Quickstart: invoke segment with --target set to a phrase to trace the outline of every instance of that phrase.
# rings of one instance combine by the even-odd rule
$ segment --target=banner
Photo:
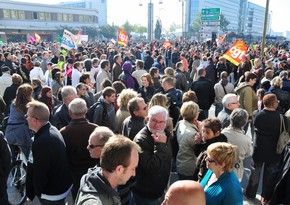
[[[225,32],[225,34],[219,37],[217,44],[218,46],[222,45],[222,43],[224,40],[227,34]]]
[[[65,29],[63,35],[62,39],[61,46],[68,50],[73,49],[77,49],[77,45],[75,41],[75,35],[73,34],[69,31]]]
[[[120,44],[124,46],[126,46],[128,43],[129,36],[128,35],[123,29],[119,29],[118,32],[118,44]]]
[[[29,35],[28,40],[29,43],[33,44],[37,41],[36,40],[33,36]]]
[[[163,45],[162,48],[168,49],[166,48],[171,47],[174,45],[168,40],[166,40]]]
[[[41,37],[40,35],[35,32],[34,33],[35,37],[35,41],[38,43],[41,43],[42,42]]]
[[[238,66],[245,57],[245,56],[247,53],[247,47],[245,43],[241,40],[237,40],[233,46],[228,50],[227,51],[223,56],[225,58],[235,65]]]
[[[88,35],[81,35],[80,38],[81,43],[83,41],[84,42],[88,42]]]
[[[58,38],[57,36],[58,42],[62,43],[60,42],[62,42],[62,38],[58,33]]]

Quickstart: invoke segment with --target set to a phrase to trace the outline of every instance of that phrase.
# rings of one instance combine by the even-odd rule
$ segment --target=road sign
[[[221,12],[220,8],[206,8],[202,9],[202,16],[205,15],[220,15],[220,10]]]
[[[219,27],[218,29],[218,27],[210,26],[202,26],[200,29],[201,32],[211,33],[212,32],[218,32]]]
[[[202,26],[220,26],[220,21],[203,21],[201,22]]]
[[[204,21],[219,21],[220,20],[220,16],[218,15],[208,15],[204,16],[201,16],[201,20]]]

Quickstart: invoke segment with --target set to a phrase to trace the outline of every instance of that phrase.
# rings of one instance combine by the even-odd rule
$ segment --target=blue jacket
[[[242,205],[243,203],[243,196],[241,186],[234,172],[232,171],[230,172],[226,172],[218,178],[218,180],[205,189],[206,201],[206,205]],[[208,171],[200,183],[204,188],[213,173],[210,169]]]

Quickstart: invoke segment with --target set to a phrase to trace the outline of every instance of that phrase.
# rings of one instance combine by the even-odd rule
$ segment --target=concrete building
[[[186,0],[185,13],[185,32],[190,32],[192,24],[196,18],[203,8],[221,8],[221,13],[225,16],[223,17],[231,23],[227,26],[228,32],[235,32],[239,34],[243,33],[245,35],[262,36],[263,31],[265,8],[256,4],[252,3],[247,0]],[[270,14],[268,20],[268,25],[267,30],[269,34],[270,31],[270,27],[269,29],[270,21]],[[222,32],[220,29],[220,35]]]
[[[82,8],[93,9],[97,11],[99,15],[99,26],[103,26],[107,24],[107,0],[76,0],[78,1],[62,2],[57,5],[65,6],[67,7]]]
[[[57,36],[56,32],[59,28],[64,27],[70,27],[74,29],[78,29],[84,27],[92,27],[97,29],[99,27],[98,22],[98,14],[95,9],[81,8],[74,8],[52,5],[41,4],[21,2],[14,1],[0,0],[0,31],[5,33],[8,41],[26,41],[28,34],[32,34],[36,32],[45,40],[56,40]]]

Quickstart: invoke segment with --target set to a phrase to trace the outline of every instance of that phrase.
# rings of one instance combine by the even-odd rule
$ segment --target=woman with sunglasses
[[[236,162],[236,146],[223,142],[218,142],[212,144],[208,146],[207,151],[206,163],[208,170],[206,174],[200,183],[204,189],[206,197],[206,205],[243,205],[243,198],[242,189],[240,183],[233,170],[234,165]]]

